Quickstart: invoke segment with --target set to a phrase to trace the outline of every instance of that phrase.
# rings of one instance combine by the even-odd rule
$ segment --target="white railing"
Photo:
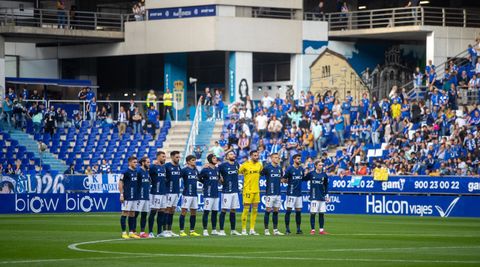
[[[183,156],[183,161],[185,165],[186,163],[186,156],[189,155],[193,154],[195,144],[196,140],[196,135],[198,135],[198,130],[199,132],[198,126],[202,116],[201,112],[202,108],[201,103],[200,101],[197,105],[195,114],[190,131],[186,146],[184,155]]]
[[[23,26],[43,28],[47,27],[52,28],[61,28],[73,30],[113,31],[124,32],[124,23],[130,21],[134,21],[134,17],[133,14],[110,13],[104,12],[92,12],[80,11],[70,12],[67,10],[62,11],[54,9],[26,9],[22,10],[14,8],[0,8],[0,25],[17,26]]]
[[[420,25],[437,26],[468,27],[475,28],[480,27],[480,11],[476,9],[448,8],[430,7],[424,6],[418,7],[408,7],[381,9],[363,10],[344,13],[340,12],[319,14],[312,12],[304,12],[304,20],[319,20],[328,22],[330,31],[364,29],[383,28],[403,26],[411,26]]]
[[[55,103],[66,104],[78,104],[82,106],[83,119],[86,119],[86,112],[87,106],[90,101],[84,100],[50,100],[46,101],[44,100],[40,100],[47,103],[47,108],[48,108]],[[126,106],[130,104],[130,101],[126,100],[99,100],[95,102],[99,104],[104,103],[108,103],[112,104],[112,109],[115,104],[117,107],[116,112],[111,112],[117,115],[120,110],[120,108],[123,104],[124,107],[126,112],[127,110]],[[132,103],[137,104],[142,104],[155,102],[157,106],[157,110],[160,112],[164,112],[161,110],[159,110],[159,104],[166,102],[164,101],[144,101],[136,100]],[[175,110],[175,121],[178,121],[178,115],[177,102],[172,100],[173,106]],[[100,111],[97,107],[97,112]],[[140,110],[142,108],[137,106]],[[38,102],[36,100],[32,102]]]
[[[458,59],[465,59],[469,53],[467,49],[466,49],[461,52],[451,57],[446,61],[438,65],[435,65],[435,69],[437,77],[436,81],[437,80],[441,80],[445,73],[445,68],[448,67],[449,62],[452,61],[456,63],[458,68],[465,66],[466,64],[470,64],[467,59],[461,64],[457,64],[458,62],[459,63]],[[414,86],[414,80],[411,80],[405,84],[404,84],[400,87],[405,89],[410,90],[415,89]],[[428,79],[428,76],[423,79]]]

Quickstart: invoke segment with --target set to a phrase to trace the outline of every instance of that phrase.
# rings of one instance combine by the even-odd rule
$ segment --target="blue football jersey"
[[[137,171],[135,170],[131,170],[129,167],[124,173],[121,179],[121,181],[123,181],[124,188],[124,192],[123,192],[125,201],[126,200],[137,200],[139,199],[138,194],[139,190],[139,184],[137,181]]]
[[[179,165],[174,165],[170,162],[165,164],[166,174],[167,189],[167,193],[178,194],[180,191],[180,186],[179,184],[181,176],[181,169]]]
[[[271,164],[267,164],[263,169],[261,175],[265,177],[266,181],[266,195],[280,195],[280,190],[281,179],[283,175],[281,166],[280,165],[276,166],[276,167]]]
[[[207,167],[202,169],[200,173],[200,177],[199,178],[203,185],[203,189],[204,197],[209,198],[217,198],[219,197],[218,192],[218,188],[219,172],[217,167],[213,168]]]
[[[292,165],[293,166],[289,166],[285,172],[284,178],[288,180],[287,191],[287,195],[290,196],[301,196],[302,194],[301,189],[302,181],[304,177],[304,171],[303,167],[299,166],[300,167],[296,168]]]
[[[137,173],[139,188],[139,200],[149,200],[149,195],[151,183],[149,174],[148,170],[144,170],[143,168],[138,168]]]
[[[149,172],[151,180],[151,184],[152,184],[150,193],[154,195],[162,195],[166,194],[166,170],[164,165],[154,164],[150,166],[150,168]]]
[[[238,175],[239,165],[236,161],[233,165],[227,162],[223,162],[219,167],[219,171],[220,175],[223,179],[223,188],[222,192],[225,193],[238,193],[239,191],[238,182],[239,180]]]
[[[198,171],[196,168],[186,167],[181,170],[181,176],[183,180],[183,196],[197,196],[197,191]]]
[[[310,182],[310,201],[314,200],[325,201],[325,197],[328,193],[328,177],[326,173],[324,172],[320,172],[319,174],[316,170],[311,172],[306,175],[305,180],[311,181]]]

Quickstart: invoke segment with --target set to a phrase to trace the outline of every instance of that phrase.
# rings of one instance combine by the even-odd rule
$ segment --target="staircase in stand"
[[[69,167],[63,161],[57,158],[57,156],[51,153],[47,150],[43,152],[40,152],[38,142],[34,140],[32,136],[20,130],[14,129],[10,131],[11,138],[17,140],[21,145],[26,147],[27,151],[34,153],[35,157],[40,158],[42,165],[49,165],[52,171],[56,171],[58,173],[62,173]]]

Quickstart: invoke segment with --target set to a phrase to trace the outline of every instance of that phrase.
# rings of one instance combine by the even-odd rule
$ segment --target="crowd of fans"
[[[379,168],[386,170],[393,175],[480,175],[480,103],[476,102],[467,104],[457,92],[467,85],[466,89],[479,94],[480,84],[480,60],[470,54],[471,72],[458,74],[457,67],[454,62],[450,63],[443,79],[437,80],[435,76],[435,66],[428,64],[424,73],[415,75],[417,85],[426,86],[428,90],[422,99],[410,99],[405,90],[394,87],[388,98],[379,100],[364,93],[362,99],[353,99],[349,91],[344,99],[339,99],[329,90],[324,95],[301,91],[297,99],[282,99],[278,93],[274,98],[265,93],[261,101],[255,103],[249,100],[235,104],[230,113],[224,133],[210,150],[219,157],[232,150],[237,152],[241,159],[246,159],[250,150],[258,150],[262,161],[267,161],[270,153],[279,153],[285,166],[289,163],[291,156],[299,153],[303,155],[306,168],[313,168],[312,160],[318,158],[323,160],[328,171],[341,175],[367,175]],[[369,154],[373,149],[382,149],[382,155]],[[332,155],[328,148],[335,148]]]
[[[128,104],[122,104],[119,109],[111,103],[109,94],[103,99],[102,103],[97,103],[97,97],[91,88],[82,88],[78,94],[79,106],[75,106],[69,113],[63,108],[63,104],[53,104],[48,108],[42,96],[34,89],[32,93],[26,88],[21,89],[21,94],[17,94],[13,88],[9,88],[5,96],[0,102],[0,123],[6,129],[12,128],[19,129],[25,129],[28,121],[32,123],[34,129],[33,133],[38,134],[49,133],[52,137],[58,128],[68,128],[72,126],[80,128],[83,121],[87,120],[93,125],[114,127],[118,127],[119,134],[122,135],[126,132],[127,128],[131,128],[134,134],[148,132],[154,136],[156,130],[160,125],[160,120],[168,117],[172,120],[174,119],[173,110],[173,96],[168,89],[164,94],[157,96],[153,90],[149,90],[146,101],[138,103],[131,99]]]

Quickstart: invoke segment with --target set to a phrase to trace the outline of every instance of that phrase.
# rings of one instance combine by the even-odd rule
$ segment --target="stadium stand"
[[[270,153],[277,152],[287,162],[293,154],[301,153],[303,163],[309,158],[320,158],[329,164],[329,171],[342,175],[363,174],[372,174],[374,168],[387,167],[390,174],[433,175],[479,175],[480,121],[480,80],[478,76],[478,65],[466,49],[460,54],[465,57],[445,62],[438,67],[430,66],[421,76],[416,85],[409,91],[393,87],[389,98],[378,100],[374,97],[370,98],[365,94],[362,99],[336,99],[328,94],[314,96],[310,93],[292,101],[287,101],[278,97],[274,99],[267,95],[247,108],[243,103],[234,103],[225,121],[221,137],[218,141],[225,152],[232,150],[236,151],[242,161],[247,159],[250,150],[259,150],[261,159],[266,161]],[[264,137],[258,129],[258,124],[262,119],[260,113],[267,115],[269,126],[274,116],[281,124],[280,136],[276,139],[273,132],[268,131]],[[249,141],[248,149],[242,149],[242,139],[245,135]],[[443,67],[443,77],[437,77],[436,70]],[[340,144],[339,138],[347,140],[344,146]],[[294,107],[304,107],[302,112],[297,112]],[[412,86],[413,82],[404,86]]]
[[[171,121],[164,121],[155,140],[149,132],[133,134],[133,127],[128,127],[125,134],[119,136],[119,128],[98,119],[93,125],[88,121],[84,120],[78,124],[74,123],[55,128],[53,135],[48,132],[47,121],[42,121],[43,126],[36,130],[31,118],[40,113],[45,113],[47,118],[49,113],[39,109],[32,112],[31,116],[26,117],[25,132],[35,141],[46,145],[47,151],[66,164],[62,169],[57,168],[55,171],[63,173],[68,165],[74,164],[76,173],[84,173],[89,165],[93,171],[100,172],[101,160],[106,159],[111,172],[121,172],[127,168],[126,158],[132,155],[147,155],[153,159],[158,148],[162,148],[171,125]],[[1,156],[4,163],[3,170],[7,173],[9,163],[14,166],[17,159],[22,161],[22,171],[37,170],[48,172],[52,169],[50,164],[41,164],[40,156],[36,157],[34,151],[39,149],[34,145],[27,150],[26,146],[21,146],[17,140],[11,138],[10,132],[23,132],[10,127],[6,121],[0,134]],[[29,142],[29,138],[22,138],[25,142]]]

